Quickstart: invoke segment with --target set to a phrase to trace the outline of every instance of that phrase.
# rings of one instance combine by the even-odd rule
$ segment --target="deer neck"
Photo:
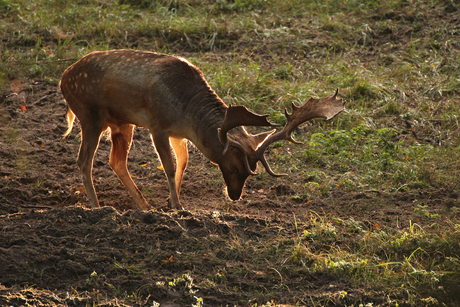
[[[191,142],[212,162],[218,164],[222,158],[224,147],[221,143],[218,136],[218,130],[222,124],[225,116],[225,112],[227,107],[219,97],[214,92],[210,92],[203,95],[198,95],[192,99],[190,105],[195,107],[190,108],[187,113],[191,120],[193,128],[193,134],[188,137]]]

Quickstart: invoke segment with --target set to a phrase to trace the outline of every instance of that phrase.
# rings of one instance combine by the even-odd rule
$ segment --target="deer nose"
[[[235,201],[235,200],[239,200],[242,192],[241,190],[237,191],[239,190],[227,190],[228,195],[230,198],[231,199]]]

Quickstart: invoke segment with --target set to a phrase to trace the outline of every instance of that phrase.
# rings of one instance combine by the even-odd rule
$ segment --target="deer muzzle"
[[[227,187],[227,193],[231,200],[235,201],[240,199],[242,192],[242,190],[229,190]]]

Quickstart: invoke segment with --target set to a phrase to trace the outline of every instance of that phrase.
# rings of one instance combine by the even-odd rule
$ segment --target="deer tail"
[[[65,138],[70,134],[72,130],[75,117],[75,115],[72,111],[68,105],[67,107],[67,111],[66,115],[67,123],[68,127],[66,131],[63,135],[63,138]]]

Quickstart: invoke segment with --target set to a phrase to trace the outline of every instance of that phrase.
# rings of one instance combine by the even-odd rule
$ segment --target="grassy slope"
[[[334,191],[370,191],[394,193],[401,191],[422,191],[426,189],[440,189],[452,195],[459,194],[459,149],[460,29],[458,15],[459,1],[333,1],[265,1],[261,0],[209,1],[157,1],[127,0],[116,3],[104,0],[75,2],[58,0],[26,1],[0,0],[1,36],[0,87],[6,88],[14,78],[45,79],[57,84],[61,73],[71,63],[89,51],[116,48],[133,48],[158,51],[186,56],[203,70],[214,89],[229,103],[243,104],[258,112],[270,113],[273,120],[283,124],[285,120],[281,110],[292,102],[299,104],[310,96],[326,96],[338,87],[347,102],[348,113],[343,114],[331,123],[317,122],[310,124],[308,138],[298,134],[297,139],[308,142],[308,147],[292,147],[291,156],[273,151],[282,170],[307,162],[312,167],[299,176],[297,190],[298,198],[319,197],[326,199]],[[302,229],[291,248],[265,255],[279,260],[289,254],[293,263],[314,263],[314,269],[338,272],[369,289],[391,289],[409,302],[413,298],[425,298],[424,303],[429,304],[431,295],[441,301],[444,292],[447,300],[455,287],[453,276],[458,278],[460,224],[448,216],[458,216],[459,206],[458,202],[449,205],[442,217],[433,214],[433,227],[425,229],[416,226],[402,230],[375,229],[364,233],[350,242],[348,235],[363,232],[349,220],[336,229],[327,217],[312,217],[309,229]],[[334,252],[321,250],[323,244],[335,245]],[[430,215],[430,208],[418,207],[420,214]],[[445,223],[436,223],[441,217]]]

